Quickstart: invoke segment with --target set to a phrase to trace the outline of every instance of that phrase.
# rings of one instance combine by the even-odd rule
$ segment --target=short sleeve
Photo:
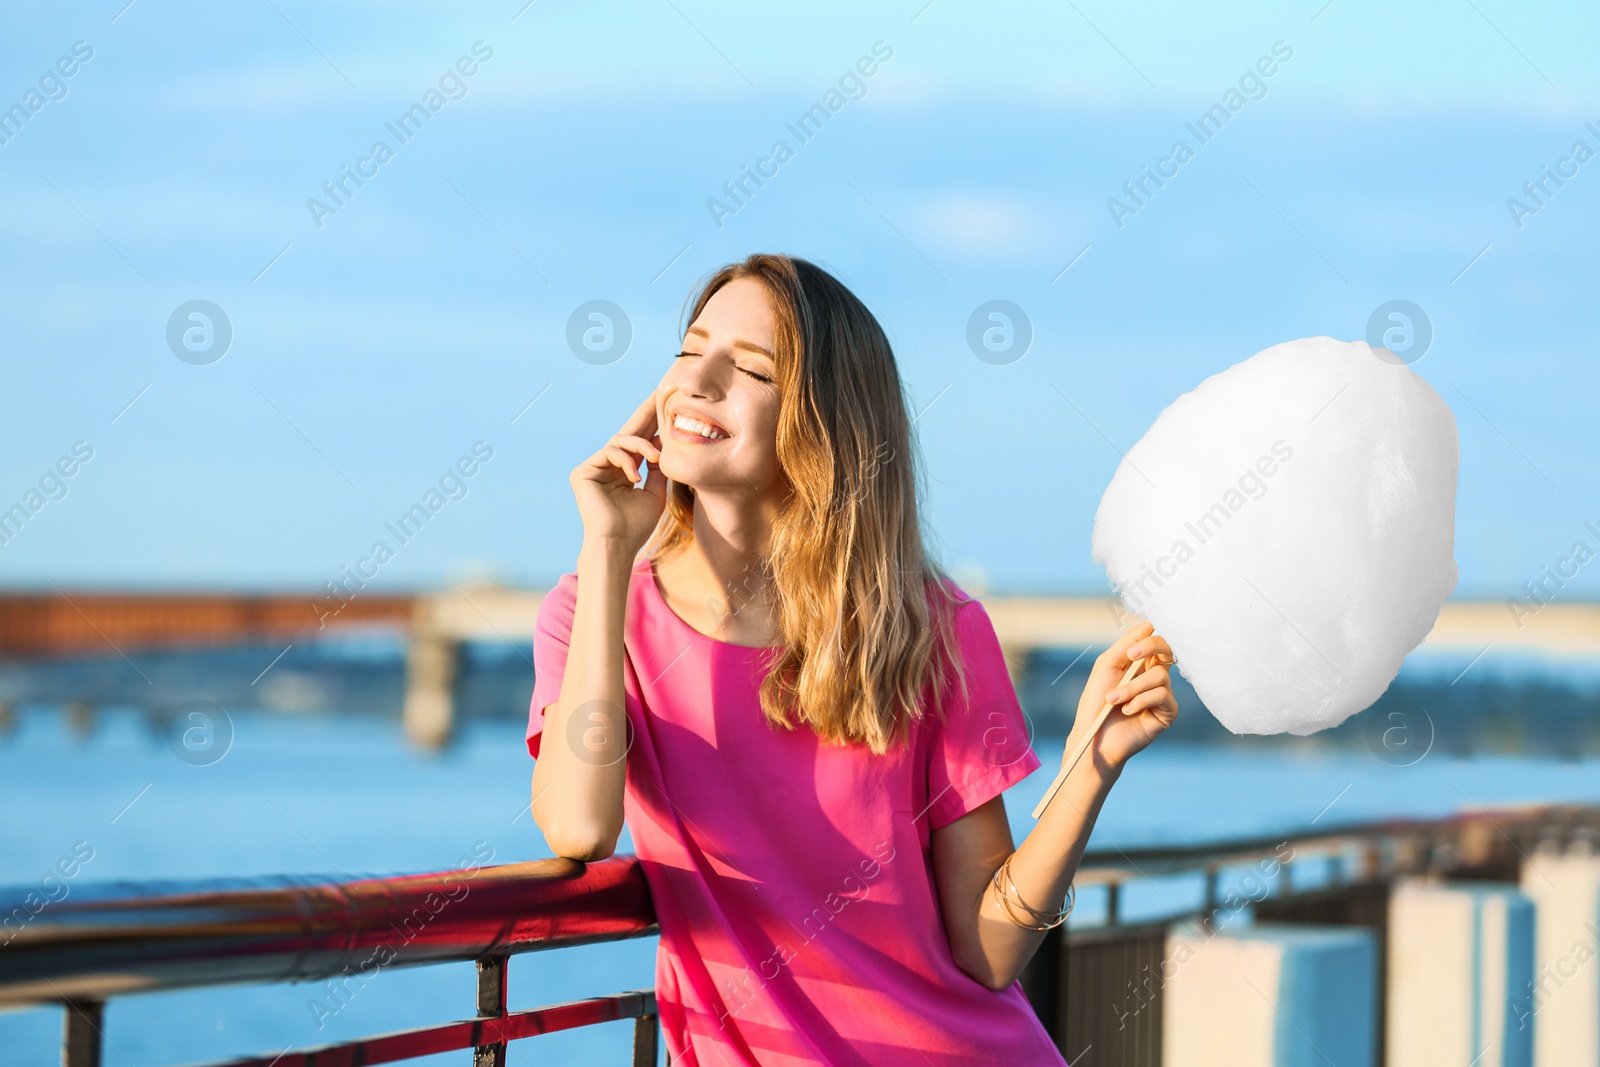
[[[944,720],[933,720],[928,750],[928,805],[932,830],[945,826],[1001,793],[1039,768],[1042,763],[1033,750],[1029,722],[1016,696],[997,634],[982,604],[970,599],[954,608],[954,625],[966,679],[966,696],[955,683],[946,688]]]
[[[545,709],[559,698],[570,641],[576,600],[577,575],[566,574],[543,599],[538,612],[533,646],[535,675],[526,738],[530,756],[538,758]]]

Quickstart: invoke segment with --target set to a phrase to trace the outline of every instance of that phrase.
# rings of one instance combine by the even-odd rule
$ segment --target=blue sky
[[[1455,411],[1462,447],[1457,550],[1463,596],[1508,597],[1600,525],[1600,480],[1593,463],[1600,158],[1587,162],[1519,226],[1505,203],[1583,142],[1600,151],[1596,9],[1568,3],[1532,11],[1498,0],[1391,7],[1353,0],[1198,9],[1190,5],[798,5],[780,10],[678,0],[615,4],[322,4],[283,0],[208,5],[113,1],[7,13],[0,41],[0,107],[20,102],[80,40],[94,52],[0,148],[0,301],[7,323],[0,408],[0,508],[18,501],[81,440],[94,454],[0,551],[0,585],[314,587],[335,578],[479,441],[494,454],[381,572],[378,586],[400,590],[479,573],[539,585],[570,569],[580,535],[565,476],[619,424],[663,371],[694,281],[752,250],[792,251],[829,267],[869,303],[888,330],[918,408],[932,528],[945,563],[1002,591],[1105,591],[1088,549],[1094,509],[1119,457],[1177,394],[1266,346],[1304,335],[1362,339],[1372,309],[1393,298],[1414,301],[1433,323],[1433,346],[1415,366]],[[968,316],[991,298],[1019,304],[1034,328],[1031,350],[1008,366],[978,360],[964,341]],[[576,358],[565,340],[573,309],[598,298],[622,307],[634,334],[625,356],[602,366]],[[174,309],[199,298],[222,307],[234,334],[224,357],[203,366],[176,358],[165,337]],[[1293,53],[1203,146],[1185,130],[1278,44]],[[891,52],[814,138],[801,145],[786,129],[877,45]],[[1196,148],[1174,177],[1119,227],[1106,204],[1184,137]],[[782,138],[795,154],[720,227],[707,203]],[[319,226],[306,204],[382,139],[394,153]],[[439,110],[403,144],[385,128],[446,77]],[[1561,596],[1600,596],[1595,562]]]

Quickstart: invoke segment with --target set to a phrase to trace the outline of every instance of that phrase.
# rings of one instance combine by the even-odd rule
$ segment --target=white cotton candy
[[[1453,551],[1458,444],[1453,415],[1436,391],[1386,350],[1319,336],[1276,345],[1208,379],[1167,407],[1120,464],[1097,509],[1092,547],[1130,611],[1145,617],[1172,644],[1178,667],[1210,711],[1234,733],[1310,733],[1333,726],[1373,703],[1394,679],[1406,654],[1427,636],[1458,577]]]

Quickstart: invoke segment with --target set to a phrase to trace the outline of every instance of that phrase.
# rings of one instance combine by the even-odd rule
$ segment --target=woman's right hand
[[[644,461],[657,465],[661,456],[655,393],[651,393],[607,444],[572,471],[570,481],[583,523],[585,542],[611,542],[626,546],[631,554],[643,546],[655,528],[665,505],[665,478],[657,468],[650,470],[644,488],[636,488]]]

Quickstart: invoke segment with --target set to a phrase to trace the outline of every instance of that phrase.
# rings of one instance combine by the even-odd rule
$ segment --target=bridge
[[[382,596],[359,593],[342,600],[317,591],[302,594],[164,593],[69,591],[0,594],[0,659],[214,646],[269,639],[287,640],[350,629],[379,627],[402,631],[408,638],[407,684],[403,715],[408,736],[420,746],[437,746],[449,739],[455,719],[452,689],[462,642],[499,641],[529,647],[543,592],[475,582],[441,591]],[[1550,603],[1535,609],[1502,601],[1450,601],[1422,647],[1468,653],[1520,651],[1600,660],[1600,603]],[[1035,648],[1108,646],[1128,623],[1119,601],[1102,597],[985,596],[984,600],[1015,676]]]

